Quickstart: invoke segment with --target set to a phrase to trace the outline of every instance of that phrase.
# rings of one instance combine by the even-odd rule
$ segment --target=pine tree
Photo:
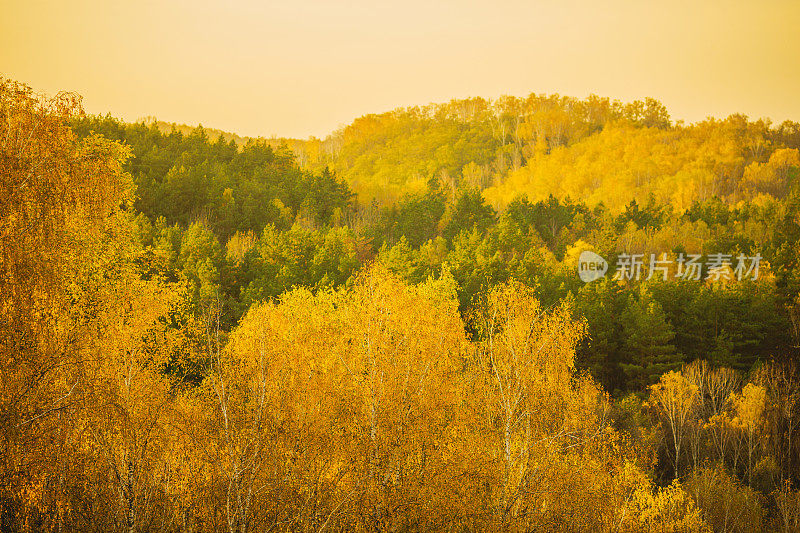
[[[621,367],[628,383],[628,388],[639,389],[656,382],[661,374],[677,368],[682,363],[682,356],[676,352],[673,340],[675,335],[672,326],[668,323],[661,307],[648,292],[641,290],[638,295],[631,295],[627,306],[621,316],[623,332],[623,349]]]

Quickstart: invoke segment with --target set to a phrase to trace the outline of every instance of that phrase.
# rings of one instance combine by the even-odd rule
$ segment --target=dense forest
[[[324,139],[252,139],[149,121],[136,123],[85,114],[76,95],[42,96],[20,83],[0,78],[0,519],[2,531],[621,531],[800,531],[800,123],[755,121],[739,115],[692,124],[674,123],[662,103],[540,95],[464,100],[365,116]],[[588,250],[608,260],[609,274],[587,284],[578,275],[579,256]],[[635,256],[643,259],[636,276],[617,269]],[[693,258],[700,268],[689,276],[684,259]]]

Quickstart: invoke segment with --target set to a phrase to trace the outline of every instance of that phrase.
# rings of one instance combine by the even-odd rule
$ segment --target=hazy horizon
[[[492,99],[505,94],[555,93],[582,98],[592,94],[627,101],[653,96],[665,104],[673,120],[694,121],[740,113],[777,122],[800,119],[800,74],[795,67],[800,37],[793,29],[800,20],[800,4],[776,0],[763,3],[711,2],[698,6],[683,0],[648,6],[619,0],[603,7],[589,2],[504,2],[494,7],[474,2],[427,5],[417,0],[400,4],[357,1],[344,5],[313,1],[279,4],[238,2],[229,7],[173,1],[125,6],[87,0],[64,6],[48,1],[11,4],[0,26],[0,73],[51,94],[65,89],[83,95],[86,112],[113,115],[130,122],[150,115],[166,122],[205,126],[246,136],[323,137],[365,114],[474,96]]]

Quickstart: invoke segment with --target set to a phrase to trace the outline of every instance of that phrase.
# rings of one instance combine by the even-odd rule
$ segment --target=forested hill
[[[775,127],[765,120],[751,121],[741,115],[689,125],[671,123],[666,107],[651,98],[626,104],[594,96],[584,99],[533,94],[525,98],[505,97],[493,101],[476,98],[364,116],[327,138],[294,145],[300,162],[314,169],[329,165],[342,175],[363,200],[394,201],[405,193],[423,191],[428,180],[435,176],[450,187],[472,187],[484,190],[485,198],[496,210],[505,206],[522,193],[533,201],[545,199],[551,194],[593,204],[601,202],[614,211],[620,211],[633,197],[642,204],[652,192],[660,203],[668,203],[681,211],[695,202],[718,196],[732,202],[768,194],[780,196],[786,193],[786,167],[796,161],[795,154],[782,150],[800,148],[800,125],[789,121]]]
[[[797,161],[788,149],[800,149],[800,124],[788,121],[776,126],[765,120],[750,121],[744,115],[733,115],[724,120],[709,119],[691,125],[671,122],[667,109],[653,98],[626,103],[590,95],[587,99],[533,94],[524,98],[506,96],[495,100],[472,98],[363,116],[323,139],[264,138],[274,149],[283,144],[292,150],[302,168],[318,172],[327,166],[339,173],[364,203],[376,198],[381,204],[398,200],[404,194],[423,191],[432,176],[453,188],[473,187],[484,191],[484,197],[496,209],[501,209],[522,193],[535,202],[553,195],[596,204],[600,202],[618,212],[632,199],[645,203],[649,195],[682,211],[695,202],[718,196],[734,203],[764,195],[781,196],[786,193],[787,168]],[[211,139],[233,140],[241,147],[254,139],[207,128],[206,133]],[[194,128],[152,120],[162,134],[178,131],[187,136]]]
[[[776,127],[738,115],[688,126],[671,123],[665,107],[653,100],[623,104],[606,99],[533,96],[525,99],[505,97],[494,102],[472,99],[363,117],[323,141],[245,139],[197,128],[188,130],[156,122],[127,124],[108,117],[73,118],[73,128],[80,138],[93,131],[130,146],[131,156],[126,165],[136,185],[134,213],[141,245],[152,252],[150,268],[191,283],[193,305],[201,306],[213,296],[223,302],[223,327],[231,328],[254,302],[278,296],[295,286],[318,288],[343,286],[365,265],[377,259],[410,282],[417,283],[446,269],[455,277],[462,311],[467,313],[473,300],[497,283],[517,278],[534,288],[545,304],[574,297],[577,313],[587,318],[593,341],[583,345],[579,361],[612,390],[638,388],[652,382],[663,371],[701,356],[745,370],[793,344],[788,327],[798,307],[798,182],[800,125],[788,122]],[[723,285],[698,282],[583,284],[574,272],[580,251],[594,249],[613,264],[621,252],[677,256],[682,253],[764,256],[761,282]]]

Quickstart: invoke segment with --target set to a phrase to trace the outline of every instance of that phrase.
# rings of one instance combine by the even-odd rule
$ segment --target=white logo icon
[[[578,273],[581,280],[587,283],[597,280],[603,277],[608,270],[608,263],[603,257],[591,251],[585,250],[580,254],[578,264]]]

